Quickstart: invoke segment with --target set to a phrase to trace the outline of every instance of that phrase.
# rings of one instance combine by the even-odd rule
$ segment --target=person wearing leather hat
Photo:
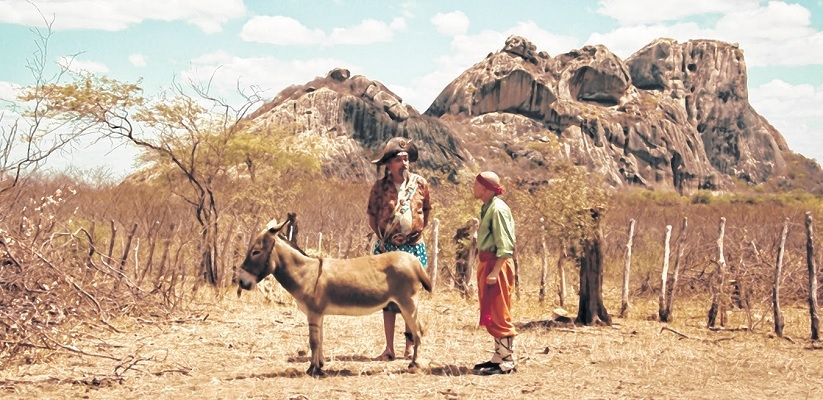
[[[427,250],[422,234],[428,223],[431,206],[429,185],[425,178],[409,171],[410,164],[418,160],[418,148],[411,139],[396,137],[387,141],[380,157],[371,162],[377,166],[378,172],[383,165],[386,173],[374,183],[370,193],[367,209],[370,227],[377,237],[373,250],[374,255],[397,250],[408,252],[416,256],[424,267],[427,265]],[[401,312],[393,301],[383,310],[384,330],[386,338],[386,348],[377,360],[390,361],[395,360],[394,343],[394,335],[397,313]],[[413,347],[413,341],[408,325],[405,332],[406,344],[403,357],[410,358]]]

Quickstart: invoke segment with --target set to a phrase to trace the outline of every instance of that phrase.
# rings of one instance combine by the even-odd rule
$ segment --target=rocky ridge
[[[370,162],[389,137],[404,136],[415,140],[422,151],[416,168],[443,171],[453,176],[462,169],[476,165],[510,169],[506,174],[525,175],[538,180],[546,178],[547,165],[565,159],[603,174],[611,186],[635,185],[673,190],[686,194],[699,189],[727,189],[740,180],[753,184],[762,183],[785,168],[783,153],[789,150],[783,137],[748,104],[746,68],[742,50],[736,45],[707,39],[680,43],[671,39],[656,39],[624,61],[600,45],[585,47],[552,57],[524,38],[512,35],[501,49],[470,67],[447,86],[422,115],[380,83],[339,68],[306,84],[287,88],[251,115],[255,122],[289,127],[297,135],[310,135],[323,141],[323,156],[328,173],[359,179],[373,179],[375,172]]]

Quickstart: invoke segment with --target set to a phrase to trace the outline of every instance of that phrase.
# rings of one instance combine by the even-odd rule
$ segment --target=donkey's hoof
[[[416,361],[412,361],[408,366],[409,369],[415,369],[419,367],[419,365]]]
[[[309,375],[315,377],[320,377],[325,376],[325,372],[320,368],[322,367],[318,367],[311,365],[306,372]]]

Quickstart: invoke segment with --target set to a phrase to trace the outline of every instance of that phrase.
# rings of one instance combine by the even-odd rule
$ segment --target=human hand
[[[489,285],[493,285],[498,283],[498,279],[496,275],[488,275],[486,279],[486,284]]]

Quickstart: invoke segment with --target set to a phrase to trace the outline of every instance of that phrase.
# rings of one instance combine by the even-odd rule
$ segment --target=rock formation
[[[510,173],[545,179],[548,164],[564,159],[601,173],[612,186],[636,185],[674,190],[687,194],[699,189],[730,189],[737,179],[757,185],[785,168],[782,152],[789,150],[783,137],[748,104],[746,69],[742,51],[736,45],[704,39],[681,44],[671,39],[657,39],[624,61],[600,45],[585,47],[552,57],[538,49],[525,38],[514,36],[507,38],[503,48],[466,70],[446,87],[422,115],[380,83],[338,68],[304,85],[289,87],[251,116],[258,122],[290,126],[296,134],[322,138],[329,173],[366,179],[375,177],[370,161],[390,136],[405,136],[417,141],[422,153],[417,167],[448,172],[452,176],[466,165],[476,164],[511,169]]]
[[[370,80],[362,76],[352,76],[346,69],[333,69],[325,77],[316,79],[304,85],[292,86],[284,90],[273,100],[265,104],[248,117],[259,123],[286,127],[296,135],[321,141],[321,155],[326,173],[348,178],[374,180],[375,168],[369,161],[378,157],[388,139],[397,136],[407,137],[415,141],[423,150],[415,167],[431,170],[440,170],[453,177],[460,167],[465,156],[461,146],[457,143],[450,128],[437,119],[422,115],[413,108],[402,103],[402,99],[379,82]]]
[[[468,69],[444,89],[424,114],[440,117],[451,115],[453,123],[468,124],[475,133],[473,141],[487,137],[489,149],[506,147],[514,157],[527,154],[538,163],[549,163],[560,157],[602,173],[614,187],[629,184],[672,189],[687,193],[700,189],[716,189],[732,186],[734,177],[754,184],[762,182],[785,166],[781,152],[788,149],[782,136],[750,107],[747,96],[745,64],[742,53],[735,45],[705,40],[677,44],[675,40],[659,39],[649,44],[624,62],[603,46],[588,46],[552,58],[544,53],[534,56],[533,46],[524,38],[510,37],[503,49]],[[556,143],[558,151],[534,155],[531,144],[539,141]]]

